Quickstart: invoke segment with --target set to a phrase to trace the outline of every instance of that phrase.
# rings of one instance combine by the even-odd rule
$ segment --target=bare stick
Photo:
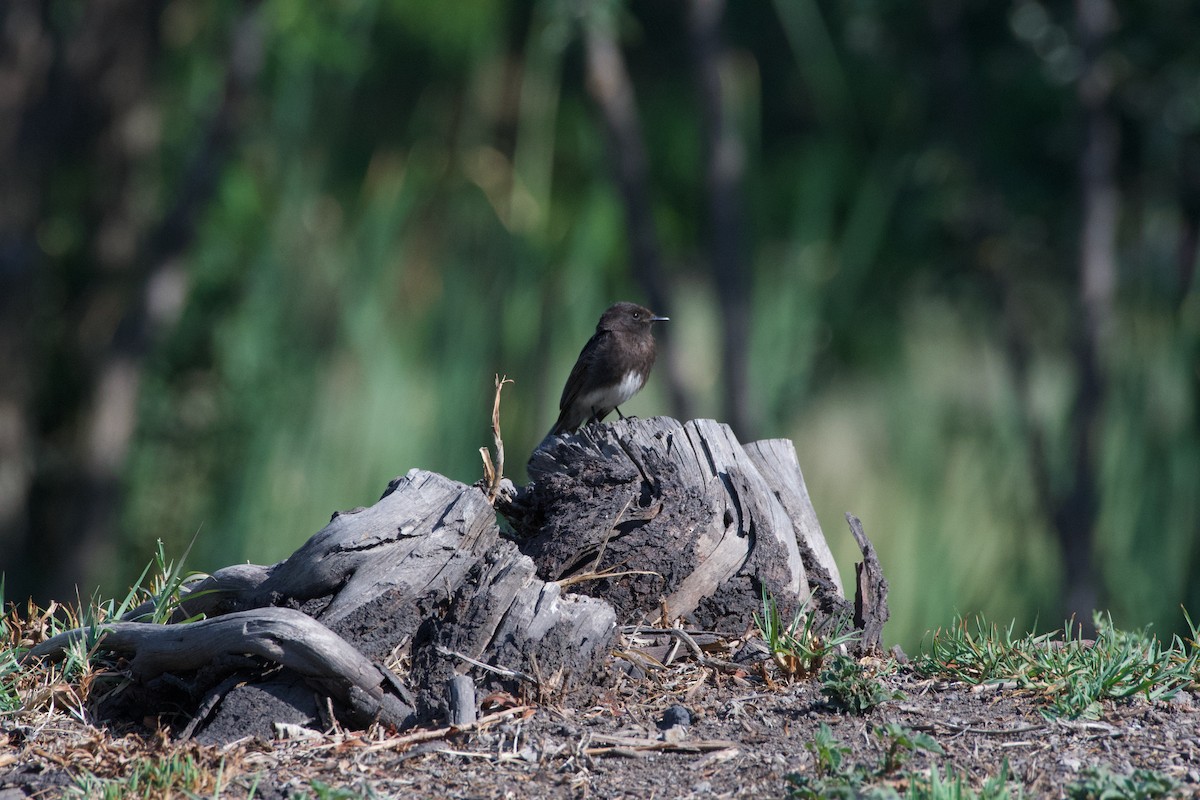
[[[474,723],[458,726],[454,725],[436,729],[420,731],[402,736],[389,738],[364,748],[364,752],[372,752],[400,747],[411,744],[444,738],[456,733],[479,730],[500,720],[533,711],[534,707],[529,705],[523,705],[493,713],[482,717]],[[322,747],[341,747],[341,742],[336,744],[322,745]]]
[[[584,750],[587,755],[607,755],[633,757],[639,757],[644,754],[654,752],[670,752],[695,753],[725,750],[736,750],[742,747],[740,743],[728,740],[689,740],[671,741],[596,734],[591,737],[591,741],[607,746],[591,747]]]
[[[708,656],[689,633],[680,628],[672,627],[661,628],[644,626],[625,626],[621,629],[623,634],[632,635],[664,635],[672,637],[684,644],[701,666],[728,672],[735,672],[745,670],[744,666],[736,663]]]

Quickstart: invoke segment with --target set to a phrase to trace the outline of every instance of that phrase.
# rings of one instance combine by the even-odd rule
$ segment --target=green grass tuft
[[[1147,769],[1137,769],[1128,774],[1115,774],[1105,767],[1089,767],[1083,771],[1081,778],[1068,784],[1064,791],[1065,796],[1071,800],[1151,800],[1170,796],[1180,785],[1168,776]]]
[[[818,629],[814,622],[814,615],[806,612],[804,607],[798,609],[791,619],[785,622],[774,598],[764,589],[761,596],[762,614],[754,614],[754,621],[777,666],[789,677],[806,677],[816,674],[829,656],[841,646],[853,641],[857,635],[856,631],[848,630],[848,620],[838,620],[828,633]]]
[[[988,778],[978,790],[972,788],[966,776],[958,774],[953,767],[948,765],[943,776],[936,766],[932,767],[928,776],[912,776],[909,783],[908,790],[904,796],[905,800],[1016,800],[1023,797],[1024,793],[1021,788],[1010,783],[1006,761],[999,774]]]
[[[861,715],[889,700],[903,699],[903,693],[891,690],[881,681],[851,657],[839,655],[834,657],[820,673],[821,692],[832,706],[855,715]]]
[[[1082,640],[1068,623],[1061,632],[1014,637],[1012,624],[1006,630],[977,617],[973,631],[962,618],[948,629],[934,632],[930,649],[916,660],[915,667],[921,674],[978,684],[1008,681],[1042,696],[1046,716],[1098,718],[1102,712],[1101,701],[1143,696],[1149,701],[1168,699],[1197,681],[1200,656],[1196,629],[1188,618],[1191,636],[1186,642],[1176,636],[1167,647],[1147,631],[1131,632],[1115,630],[1109,617],[1096,612],[1094,621],[1097,632],[1095,641]]]
[[[943,778],[936,765],[927,770],[904,774],[899,771],[916,754],[944,755],[943,748],[931,737],[895,723],[873,728],[873,733],[880,746],[880,755],[874,764],[858,764],[851,761],[852,750],[838,740],[827,725],[822,724],[806,747],[813,755],[812,773],[793,773],[787,776],[789,796],[795,800],[824,800],[828,798],[855,800],[862,798],[928,800],[1008,800],[1021,797],[1021,789],[1010,784],[1007,762],[1003,765],[999,774],[986,780],[978,791],[973,789],[966,777],[958,774],[953,767],[947,767]],[[907,792],[902,796],[895,787],[907,784]]]
[[[104,778],[88,773],[79,776],[68,792],[73,796],[106,800],[121,800],[125,798],[140,798],[151,799],[179,797],[193,797],[203,794],[219,797],[221,793],[223,767],[214,772],[205,765],[198,764],[191,754],[175,753],[135,760],[123,778]]]
[[[165,622],[178,609],[181,595],[190,582],[204,577],[196,573],[185,573],[182,568],[183,558],[177,563],[167,560],[160,540],[155,556],[123,598],[102,600],[96,592],[87,602],[80,600],[73,606],[52,602],[42,609],[30,602],[23,610],[14,606],[4,609],[2,582],[0,589],[0,663],[0,715],[16,715],[60,708],[82,721],[86,721],[86,705],[109,692],[119,690],[126,680],[112,667],[116,661],[102,651],[101,642],[107,624],[120,619],[143,603],[149,603],[152,610],[138,618],[145,622]],[[53,661],[43,661],[34,669],[20,663],[22,655],[40,642],[70,630],[80,631],[66,648],[63,658]],[[156,573],[147,586],[147,578],[157,565]]]
[[[313,792],[312,800],[365,800],[378,797],[369,787],[364,793],[348,787],[337,787],[315,779],[310,785]],[[310,796],[306,794],[302,796],[306,800]]]

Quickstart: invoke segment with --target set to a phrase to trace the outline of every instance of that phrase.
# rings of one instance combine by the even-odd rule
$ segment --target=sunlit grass
[[[972,624],[960,619],[948,628],[933,632],[928,649],[915,660],[915,667],[921,674],[972,683],[1011,682],[1018,688],[1035,692],[1043,701],[1043,713],[1053,716],[1098,718],[1102,712],[1101,701],[1143,696],[1148,701],[1165,700],[1200,681],[1200,647],[1195,626],[1187,616],[1191,635],[1186,641],[1177,636],[1166,646],[1146,631],[1130,632],[1115,630],[1109,617],[1097,612],[1094,617],[1096,640],[1083,640],[1070,622],[1060,631],[1042,634],[1014,635],[1014,623],[1004,628],[979,617]]]
[[[132,587],[120,598],[101,598],[98,590],[88,600],[70,604],[52,602],[43,608],[29,600],[23,609],[14,605],[6,608],[0,591],[0,608],[5,608],[0,620],[0,714],[14,715],[63,711],[85,723],[88,718],[87,707],[97,694],[115,690],[125,680],[113,667],[112,659],[103,654],[102,639],[106,623],[119,620],[143,604],[149,607],[137,621],[156,623],[165,623],[178,607],[181,594],[189,583],[202,578],[202,574],[183,571],[184,558],[169,561],[160,540],[153,560],[144,569]],[[22,656],[39,643],[70,630],[82,631],[65,648],[61,658],[36,662],[22,662]]]
[[[128,765],[126,774],[120,778],[106,778],[87,772],[79,776],[69,791],[68,796],[104,800],[123,800],[130,798],[149,800],[168,800],[172,798],[209,796],[215,798],[222,797],[223,779],[223,763],[214,771],[207,765],[200,763],[190,754],[176,752],[150,757],[138,758]]]
[[[849,629],[848,620],[837,620],[831,625],[824,626],[827,630],[819,630],[815,624],[814,615],[804,607],[798,608],[790,620],[785,620],[774,598],[764,589],[762,593],[762,614],[754,613],[754,621],[776,665],[789,677],[808,677],[820,670],[826,659],[855,638],[858,632]]]

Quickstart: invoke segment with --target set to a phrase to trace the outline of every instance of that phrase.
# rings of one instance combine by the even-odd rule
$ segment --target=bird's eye
[[[633,312],[633,318],[638,319],[640,319],[640,312]]]

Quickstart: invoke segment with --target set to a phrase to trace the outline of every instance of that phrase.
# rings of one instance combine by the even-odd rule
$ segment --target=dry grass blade
[[[500,425],[500,402],[502,389],[505,384],[515,382],[505,376],[495,375],[495,389],[492,416],[492,431],[496,453],[494,465],[491,456],[486,448],[480,448],[484,471],[484,481],[486,485],[488,501],[494,504],[503,477],[504,463],[504,448]]]
[[[604,570],[597,572],[590,572],[572,576],[558,580],[557,583],[561,588],[565,588],[575,584],[588,581],[606,579],[634,575],[662,576],[658,572],[642,570],[627,570],[623,571],[609,570]]]

